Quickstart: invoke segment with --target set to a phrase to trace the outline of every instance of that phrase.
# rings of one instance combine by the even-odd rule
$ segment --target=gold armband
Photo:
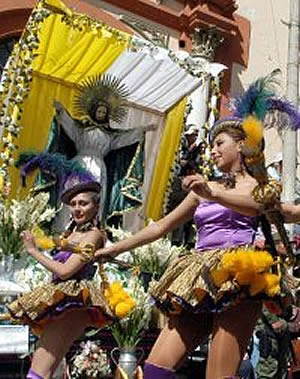
[[[69,244],[69,247],[72,252],[80,255],[83,262],[89,262],[93,259],[95,251],[95,245],[91,243],[86,243],[88,244],[73,244]]]
[[[274,179],[270,179],[269,182],[263,185],[258,185],[253,189],[252,194],[252,198],[258,203],[266,205],[267,204],[273,204],[279,201],[280,199],[280,195],[282,190],[282,186],[280,182]]]

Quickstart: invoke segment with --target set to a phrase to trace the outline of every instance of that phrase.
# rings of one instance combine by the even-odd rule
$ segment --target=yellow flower
[[[121,318],[126,316],[136,305],[136,303],[132,297],[125,291],[120,281],[115,281],[105,290],[104,294],[109,304],[116,316]]]
[[[115,313],[117,317],[122,318],[124,317],[134,308],[135,304],[134,302],[134,306],[129,302],[123,301],[116,305],[115,309]]]
[[[116,281],[112,283],[110,287],[110,291],[113,293],[117,293],[121,291],[123,291],[123,287],[121,283],[118,281]]]

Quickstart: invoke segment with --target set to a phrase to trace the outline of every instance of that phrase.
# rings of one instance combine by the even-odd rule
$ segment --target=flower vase
[[[111,356],[112,360],[116,366],[120,367],[126,374],[128,377],[128,379],[134,379],[135,373],[136,370],[138,365],[144,354],[142,348],[136,347],[125,347],[121,348],[117,347],[111,351]],[[115,355],[118,351],[119,355],[119,359],[117,360],[116,361]]]
[[[6,281],[15,282],[14,277],[15,273],[23,267],[25,266],[25,260],[23,259],[16,259],[13,254],[9,255],[1,256],[0,261],[0,275],[2,280]]]

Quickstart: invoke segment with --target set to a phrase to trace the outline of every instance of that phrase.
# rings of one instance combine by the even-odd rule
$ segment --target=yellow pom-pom
[[[114,307],[119,303],[123,301],[123,297],[119,294],[113,294],[113,295],[109,297],[109,303],[111,307]]]
[[[256,118],[252,116],[248,116],[243,122],[242,126],[244,131],[245,131],[247,137],[245,143],[246,146],[251,149],[257,147],[262,140],[263,138],[263,132],[264,128],[262,122]]]
[[[37,246],[43,250],[50,250],[54,248],[55,248],[55,244],[52,239],[52,238],[45,236],[46,237],[36,238],[35,241]]]
[[[265,280],[264,275],[260,274],[258,274],[253,277],[253,280],[250,286],[249,291],[251,296],[254,296],[260,292],[264,291],[266,284]]]
[[[235,278],[239,285],[249,285],[253,280],[254,276],[253,272],[244,271],[242,272],[238,272],[235,277]]]
[[[55,244],[52,238],[45,235],[44,231],[40,228],[37,226],[35,226],[31,231],[34,237],[36,245],[40,248],[44,250],[49,250],[55,248]]]
[[[222,284],[228,280],[230,275],[228,271],[226,269],[220,268],[222,269],[217,269],[212,271],[211,274],[213,280],[216,286],[221,287]]]
[[[255,272],[259,273],[264,271],[270,268],[270,267],[274,262],[274,261],[270,253],[266,251],[257,251],[255,254],[253,261],[254,265],[254,268]]]
[[[269,273],[264,273],[266,274],[263,274],[266,285],[265,286],[265,291],[270,297],[274,296],[280,292],[280,277],[277,275]]]

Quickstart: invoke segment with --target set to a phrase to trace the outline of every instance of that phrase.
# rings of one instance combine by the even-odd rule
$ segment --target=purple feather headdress
[[[221,119],[216,122],[211,129],[209,137],[210,141],[211,142],[220,128],[224,129],[225,124],[229,127],[236,127],[242,129],[242,123],[245,118],[251,115],[264,123],[265,128],[275,127],[279,129],[290,128],[297,130],[300,126],[300,112],[292,103],[284,99],[278,97],[276,93],[276,87],[278,84],[276,77],[280,71],[278,69],[273,71],[265,77],[260,78],[250,85],[246,92],[242,95],[234,100],[234,110],[232,116]]]
[[[37,169],[53,177],[58,186],[62,201],[67,202],[69,201],[69,195],[82,190],[89,190],[99,192],[102,186],[97,181],[94,176],[78,163],[67,159],[64,155],[57,153],[52,154],[50,153],[42,153],[24,152],[20,154],[15,167],[21,167],[21,176],[23,185],[26,186],[26,176]]]

